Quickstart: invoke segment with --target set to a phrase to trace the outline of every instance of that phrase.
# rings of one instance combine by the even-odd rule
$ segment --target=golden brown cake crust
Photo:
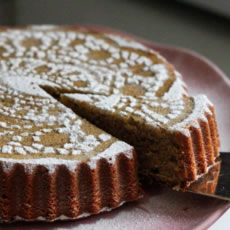
[[[108,163],[108,160],[102,158],[97,161],[95,169],[90,168],[89,164],[85,163],[78,164],[74,170],[71,170],[64,164],[44,166],[46,165],[35,165],[31,164],[29,167],[24,163],[13,162],[7,163],[0,160],[0,180],[1,184],[0,191],[0,213],[1,221],[9,222],[13,221],[22,220],[30,221],[39,220],[53,221],[57,219],[69,219],[78,218],[97,213],[110,210],[119,206],[124,202],[138,199],[140,195],[140,191],[137,174],[137,163],[134,150],[130,148],[129,153],[132,157],[127,157],[127,153],[120,153],[116,158],[114,164]],[[52,171],[49,169],[53,167]]]
[[[189,186],[191,182],[197,180],[198,177],[208,172],[209,168],[214,164],[219,155],[219,151],[218,150],[220,146],[220,142],[219,137],[215,116],[214,107],[209,105],[209,109],[211,112],[211,114],[206,112],[204,115],[205,119],[198,118],[195,124],[188,127],[190,135],[185,135],[179,132],[177,138],[183,152],[186,153],[184,157],[185,167],[185,177],[187,181],[181,188],[184,189]]]

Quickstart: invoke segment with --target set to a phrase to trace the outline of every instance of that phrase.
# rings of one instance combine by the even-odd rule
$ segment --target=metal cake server
[[[215,197],[216,198],[230,201],[230,152],[220,152],[220,156],[215,165],[210,168],[208,173],[199,178],[196,182],[192,183],[186,190],[187,191],[204,195],[209,196]]]

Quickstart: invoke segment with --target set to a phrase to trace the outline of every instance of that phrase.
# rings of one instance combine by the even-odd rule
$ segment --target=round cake
[[[179,73],[159,54],[137,42],[111,33],[100,33],[83,27],[79,28],[52,26],[30,26],[23,28],[1,28],[0,33],[0,181],[0,220],[7,222],[22,220],[31,221],[35,220],[48,221],[79,218],[116,208],[125,202],[138,199],[140,195],[139,179],[157,180],[178,188],[184,188],[208,170],[218,156],[219,138],[213,106],[206,96],[190,97]]]

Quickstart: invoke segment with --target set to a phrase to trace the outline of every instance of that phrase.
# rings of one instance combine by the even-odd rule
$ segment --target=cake
[[[140,197],[134,149],[129,145],[120,141],[77,116],[72,111],[50,97],[45,97],[41,95],[24,94],[18,91],[0,86],[0,133],[1,137],[0,178],[1,183],[0,192],[0,218],[5,221],[22,220],[46,220],[51,221],[58,219],[78,218],[120,206],[125,201],[134,200]]]
[[[62,94],[61,101],[80,115],[104,130],[121,139],[135,147],[140,165],[140,173],[141,177],[151,182],[152,179],[180,188],[186,188],[191,182],[196,180],[201,175],[207,172],[209,167],[215,163],[215,160],[218,155],[218,136],[214,117],[213,106],[205,95],[200,95],[193,97],[185,97],[180,100],[157,100],[120,95],[113,95],[109,96],[82,94]]]
[[[218,155],[219,139],[213,106],[205,96],[190,97],[180,74],[159,54],[137,42],[111,33],[100,33],[83,27],[81,28],[53,26],[31,26],[20,28],[1,28],[0,33],[0,181],[0,220],[8,222],[18,220],[34,221],[32,220],[49,221],[78,218],[116,208],[125,202],[138,199],[140,193],[138,170],[141,178],[155,179],[179,188],[185,187],[199,176],[207,172],[210,165],[214,164],[215,160]],[[146,151],[148,142],[153,147],[151,140],[155,140],[155,149]],[[158,150],[163,153],[162,162]],[[161,147],[157,148],[156,139]],[[140,145],[134,140],[141,140]]]

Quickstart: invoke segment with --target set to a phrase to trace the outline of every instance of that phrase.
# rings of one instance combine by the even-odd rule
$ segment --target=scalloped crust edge
[[[195,181],[203,175],[207,173],[213,164],[215,164],[217,157],[218,159],[219,153],[220,141],[214,109],[212,105],[208,103],[208,108],[203,112],[203,116],[198,118],[189,125],[186,129],[187,133],[179,132],[177,133],[176,137],[180,146],[184,153],[184,174],[185,182],[179,187],[175,185],[174,189],[180,189],[185,190],[191,183],[191,182]]]
[[[138,183],[136,154],[133,148],[131,147],[124,152],[119,153],[114,156],[114,160],[104,158],[100,158],[91,165],[90,162],[74,163],[76,167],[70,167],[62,161],[58,164],[49,165],[32,163],[27,164],[19,161],[11,162],[0,160],[0,222],[27,221],[52,221],[65,219],[75,219],[109,210],[118,207],[127,201],[137,200],[142,193]]]

